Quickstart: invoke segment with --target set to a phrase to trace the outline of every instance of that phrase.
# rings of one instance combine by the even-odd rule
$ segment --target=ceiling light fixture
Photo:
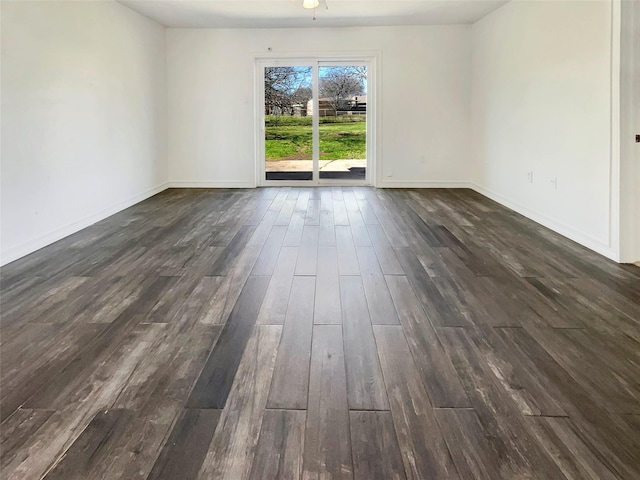
[[[315,22],[316,18],[316,8],[320,5],[321,1],[323,2],[326,10],[329,10],[327,0],[303,0],[303,8],[308,9],[313,9],[313,19]],[[293,0],[291,1],[295,1],[297,0]]]

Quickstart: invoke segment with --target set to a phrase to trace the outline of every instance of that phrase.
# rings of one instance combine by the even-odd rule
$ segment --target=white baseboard
[[[555,232],[588,248],[614,261],[619,261],[619,255],[611,246],[603,243],[571,227],[504,197],[481,186],[472,183],[468,186],[475,191],[528,218],[543,226],[547,227]]]
[[[166,182],[151,189],[120,202],[114,204],[107,208],[61,227],[2,253],[0,261],[0,265],[5,265],[49,245],[110,216],[121,211],[163,191],[169,186]]]
[[[255,183],[251,182],[215,182],[209,181],[205,182],[183,181],[173,181],[167,183],[167,188],[226,188],[224,189],[233,188],[254,188],[256,187]]]
[[[375,188],[472,188],[471,184],[467,182],[446,181],[440,182],[412,182],[402,181],[400,182],[380,182]],[[168,188],[255,188],[256,184],[249,182],[212,182],[174,181],[168,183]],[[309,186],[308,183],[301,182],[297,183],[288,182],[281,186]],[[361,183],[345,182],[343,186],[359,186]],[[270,185],[267,186],[277,186],[277,184]],[[339,187],[340,182],[336,182]],[[321,186],[326,186],[326,184],[322,184]]]
[[[377,184],[375,188],[472,188],[472,184],[468,182],[452,181],[444,181],[428,182],[418,181],[414,182],[408,181],[382,181]]]

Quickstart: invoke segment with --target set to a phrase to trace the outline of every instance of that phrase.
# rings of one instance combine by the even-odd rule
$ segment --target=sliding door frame
[[[329,54],[312,56],[288,55],[273,57],[255,57],[255,99],[254,104],[255,132],[256,186],[320,186],[324,185],[339,186],[375,185],[378,147],[377,142],[377,127],[378,107],[376,81],[378,61],[378,53],[368,53],[359,55]],[[319,85],[318,70],[320,66],[332,66],[334,65],[363,65],[367,67],[367,93],[366,132],[367,141],[366,148],[366,174],[364,180],[319,179],[319,115],[313,115],[312,120],[313,144],[313,177],[312,181],[266,180],[264,85],[264,67],[285,66],[312,66],[313,84],[313,107],[315,112],[319,112]]]

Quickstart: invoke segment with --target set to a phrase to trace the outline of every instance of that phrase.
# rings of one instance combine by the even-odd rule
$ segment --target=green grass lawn
[[[288,160],[310,160],[312,156],[312,142],[311,117],[267,117],[265,124],[266,134],[265,144],[267,161]],[[349,159],[366,159],[366,123],[363,118],[364,114],[351,116],[322,118],[319,126],[320,138],[320,160]]]

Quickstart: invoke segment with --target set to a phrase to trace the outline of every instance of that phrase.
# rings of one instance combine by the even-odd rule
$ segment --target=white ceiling
[[[190,28],[268,28],[410,25],[471,24],[509,1],[507,0],[325,0],[320,0],[320,5],[316,10],[316,21],[313,20],[314,11],[302,8],[302,0],[117,0],[122,4],[150,18],[167,27]]]

